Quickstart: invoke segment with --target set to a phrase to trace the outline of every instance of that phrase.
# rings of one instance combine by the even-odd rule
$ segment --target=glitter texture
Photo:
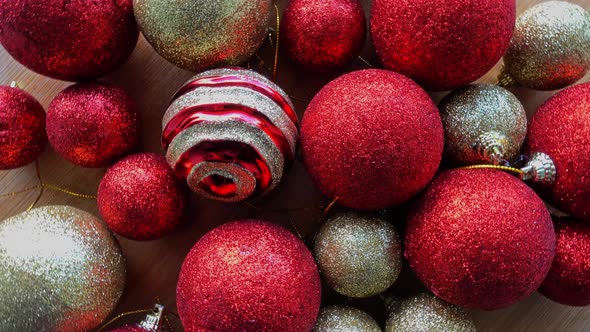
[[[99,325],[115,307],[123,291],[125,280],[125,264],[119,245],[106,226],[100,220],[88,213],[69,206],[46,206],[29,211],[0,222],[0,297],[2,301],[0,308],[0,331],[36,332],[41,331],[55,332],[62,331],[88,331]]]
[[[110,72],[127,60],[135,47],[138,37],[138,31],[133,14],[132,0],[65,0],[0,0],[0,41],[4,47],[15,59],[28,68],[43,75],[62,80],[79,81],[95,78]]]
[[[553,264],[545,280],[539,289],[540,293],[552,300],[562,304],[573,306],[586,306],[590,305],[590,226],[586,223],[569,218],[562,219],[554,219],[557,241],[555,257]]]
[[[421,294],[404,300],[397,309],[391,312],[386,324],[385,332],[398,332],[417,331],[440,332],[476,332],[475,324],[466,312],[460,308],[451,305],[429,294]]]
[[[543,202],[533,191],[517,178],[497,170],[483,169],[445,171],[438,175],[409,211],[405,242],[405,255],[419,278],[436,296],[455,305],[476,309],[492,310],[508,306],[527,297],[537,289],[549,270],[555,251],[555,235],[550,216]]]
[[[484,162],[493,162],[492,158],[484,158],[484,155],[494,154],[498,159],[511,160],[517,156],[524,141],[527,130],[527,120],[524,108],[518,99],[506,89],[492,85],[484,84],[475,84],[458,89],[450,93],[440,102],[439,107],[445,133],[445,150],[444,157],[446,161],[455,164],[466,165]],[[497,142],[502,152],[497,155],[485,148],[482,156],[476,149],[483,135],[494,134],[500,138]]]
[[[42,106],[34,97],[20,89],[6,86],[0,86],[0,169],[12,169],[24,166],[30,163],[38,158],[45,148],[47,144],[47,138],[45,130],[45,112]]]
[[[138,326],[127,325],[127,326],[120,327],[112,330],[109,330],[109,332],[159,332],[162,330],[148,330]]]
[[[363,298],[378,294],[384,291],[392,285],[400,274],[402,262],[399,236],[393,226],[386,221],[376,216],[354,212],[347,212],[335,216],[327,220],[315,237],[314,254],[320,270],[328,285],[340,293],[350,297]]]
[[[526,11],[518,17],[514,34],[509,48],[504,58],[506,72],[519,84],[531,88],[541,90],[553,90],[563,88],[574,83],[582,78],[590,69],[590,13],[583,8],[575,4],[562,1],[548,1],[536,5]]]
[[[184,0],[172,1],[150,0],[134,0],[135,17],[142,32],[148,41],[160,55],[172,63],[187,70],[198,71],[213,67],[227,65],[237,65],[245,61],[255,53],[265,39],[271,19],[273,8],[271,0]]]
[[[329,83],[314,97],[304,115],[301,132],[301,141],[304,163],[311,177],[319,189],[331,199],[337,198],[338,203],[351,208],[367,210],[377,210],[401,204],[422,190],[433,177],[441,160],[443,148],[443,130],[438,110],[424,90],[409,79],[399,74],[383,70],[363,70],[344,75]]]
[[[47,114],[47,132],[49,141],[54,149],[66,159],[75,164],[85,167],[104,167],[136,146],[139,132],[139,121],[134,102],[124,89],[110,85],[105,82],[78,83],[66,89],[56,96],[49,106]]]
[[[366,21],[364,11],[358,0],[329,0],[325,1],[307,0],[291,0],[285,10],[281,26],[281,35],[282,43],[287,54],[291,60],[306,70],[316,72],[330,72],[338,70],[344,66],[360,53],[366,36]]]
[[[321,285],[316,265],[310,252],[301,240],[282,227],[263,221],[248,220],[227,223],[211,231],[201,238],[189,253],[182,266],[177,287],[177,307],[184,327],[187,332],[206,331],[310,331],[315,323],[320,307]]]
[[[372,317],[363,311],[349,306],[334,305],[329,307],[323,308],[320,312],[317,322],[312,331],[315,332],[334,332],[338,331],[355,332],[382,332],[379,326]]]
[[[557,174],[556,182],[551,186],[539,187],[541,193],[545,196],[557,207],[565,212],[583,220],[590,221],[590,155],[587,148],[590,144],[590,82],[571,87],[555,95],[543,105],[539,109],[532,118],[524,148],[529,156],[537,152],[546,153],[555,163]]]
[[[471,82],[482,76],[498,62],[508,47],[513,32],[516,14],[515,0],[438,0],[435,5],[431,0],[375,0],[371,14],[371,31],[376,51],[385,67],[408,76],[429,89],[436,90],[450,90]]]
[[[151,153],[143,153],[130,156],[113,165],[106,173],[99,186],[97,202],[100,214],[112,230],[118,234],[134,240],[152,240],[162,237],[170,232],[178,225],[183,214],[186,199],[186,192],[167,163],[164,157]]]

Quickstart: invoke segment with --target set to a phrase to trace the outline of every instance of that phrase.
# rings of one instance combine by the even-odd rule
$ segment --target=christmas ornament
[[[84,211],[68,206],[47,206],[31,210],[0,222],[0,297],[2,301],[0,308],[0,331],[36,332],[41,331],[88,331],[100,324],[114,308],[123,292],[125,280],[125,264],[119,245],[106,226],[99,219]]]
[[[267,34],[274,3],[270,0],[204,0],[182,1],[134,0],[135,17],[143,34],[155,50],[163,57],[172,63],[187,70],[200,71],[204,69],[226,65],[237,65],[244,62],[254,54],[263,42]]]
[[[132,0],[98,0],[90,2],[81,0],[64,1],[60,0],[0,0],[0,42],[11,56],[28,68],[43,75],[62,80],[79,81],[96,78],[112,71],[126,61],[131,54],[138,40],[138,31],[133,14]]]
[[[506,89],[497,86],[485,84],[475,84],[460,88],[450,93],[440,102],[439,107],[445,133],[445,159],[454,164],[466,165],[487,162],[497,164],[514,159],[519,153],[526,135],[527,127],[527,120],[524,108],[518,99]]]
[[[451,90],[476,80],[492,68],[500,59],[508,47],[514,28],[516,9],[515,0],[475,0],[466,2],[462,0],[440,0],[435,5],[429,0],[400,1],[396,0],[374,0],[371,16],[371,32],[377,54],[386,68],[408,76],[427,88],[433,90]]]
[[[187,331],[213,330],[222,331],[311,331],[319,312],[321,287],[316,265],[311,254],[304,243],[284,228],[267,222],[250,220],[226,223],[211,231],[201,238],[189,253],[182,266],[177,287],[177,305],[182,324]]]
[[[316,72],[329,72],[337,70],[343,67],[360,53],[365,39],[366,31],[366,23],[364,11],[358,0],[330,0],[326,1],[304,0],[291,0],[284,13],[281,25],[281,38],[287,54],[291,60],[306,70]]]
[[[15,87],[0,86],[0,169],[12,169],[24,166],[30,163],[38,158],[44,150],[47,143],[47,137],[45,131],[45,112],[42,106],[34,97],[22,90]]]
[[[278,185],[285,172],[286,167],[293,161],[298,137],[297,117],[290,99],[278,86],[254,71],[236,68],[224,68],[204,72],[192,78],[177,92],[163,118],[163,133],[162,140],[164,148],[167,152],[167,160],[180,178],[185,179],[192,190],[205,197],[218,200],[234,202],[267,193]]]
[[[380,332],[381,330],[379,326],[372,317],[363,311],[349,306],[335,305],[321,309],[316,324],[313,329],[314,332],[334,332],[339,331],[362,332]]]
[[[109,169],[100,183],[97,201],[100,214],[105,221],[114,232],[125,237],[136,240],[151,240],[160,238],[172,231],[180,222],[183,213],[186,200],[186,193],[173,172],[169,167],[164,157],[151,153],[143,153],[130,156],[118,162]]]
[[[162,324],[164,317],[164,306],[157,304],[154,309],[154,311],[148,314],[139,324],[135,325],[126,325],[122,327],[109,331],[112,332],[162,332]]]
[[[436,296],[455,305],[469,308],[490,310],[505,307],[525,298],[536,290],[548,272],[555,252],[555,236],[549,213],[541,199],[519,179],[498,170],[481,169],[443,171],[430,185],[409,212],[405,241],[405,255],[419,278]]]
[[[586,223],[569,218],[564,219],[555,219],[556,236],[557,240],[555,258],[552,266],[539,291],[545,296],[552,300],[562,304],[573,306],[586,306],[590,305],[590,226]]]
[[[105,82],[90,82],[76,84],[66,89],[56,96],[49,106],[47,113],[47,132],[50,143],[57,152],[72,163],[85,167],[102,167],[106,166],[135,147],[138,140],[139,126],[139,119],[135,109],[135,103],[127,93],[122,89]]]
[[[501,81],[510,83],[514,82],[520,85],[539,90],[551,90],[560,89],[572,84],[584,77],[590,68],[590,13],[583,8],[575,4],[562,1],[549,1],[540,3],[529,9],[518,17],[510,46],[504,58],[505,71]]]
[[[399,74],[383,70],[363,70],[344,75],[329,83],[313,98],[304,115],[301,132],[301,141],[304,163],[311,177],[322,192],[342,205],[355,209],[376,210],[402,204],[423,189],[435,174],[441,159],[443,148],[443,130],[438,110],[428,95],[412,81]]]
[[[525,145],[525,150],[528,155],[533,157],[527,170],[533,173],[529,178],[535,181],[544,183],[539,186],[539,191],[549,199],[555,206],[563,211],[583,220],[590,221],[590,156],[587,152],[586,146],[590,143],[590,83],[570,87],[555,95],[537,110],[531,121]]]
[[[460,308],[451,305],[429,294],[421,294],[403,300],[398,308],[391,311],[385,327],[386,332],[424,331],[435,332],[475,332],[476,328],[474,322],[465,311]]]
[[[393,284],[399,275],[402,266],[399,236],[393,226],[383,219],[376,216],[354,212],[347,212],[331,217],[322,227],[315,238],[314,253],[318,266],[328,285],[343,295],[358,298],[368,297],[383,292]]]

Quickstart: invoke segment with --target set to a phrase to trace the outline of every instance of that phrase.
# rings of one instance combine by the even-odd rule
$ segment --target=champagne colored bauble
[[[312,331],[315,332],[337,332],[341,331],[352,332],[381,332],[379,325],[377,323],[370,315],[363,311],[350,306],[338,305],[335,305],[323,308],[322,307],[315,326]]]

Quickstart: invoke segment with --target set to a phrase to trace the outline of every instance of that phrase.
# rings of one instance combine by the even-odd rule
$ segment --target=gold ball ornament
[[[160,55],[177,66],[195,72],[214,67],[241,64],[251,57],[258,49],[266,37],[271,19],[273,7],[273,0],[134,0],[134,13],[140,29],[147,40]]]
[[[322,308],[312,332],[337,332],[341,331],[358,332],[381,332],[381,329],[375,320],[370,315],[363,311],[350,306],[336,305]]]
[[[0,331],[38,332],[77,331],[88,331],[98,326],[113,310],[122,294],[125,281],[125,263],[118,243],[104,223],[89,213],[69,206],[47,206],[28,211],[0,222],[0,297],[3,303],[0,307]]]

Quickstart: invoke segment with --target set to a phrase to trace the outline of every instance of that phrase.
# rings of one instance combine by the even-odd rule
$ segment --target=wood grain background
[[[194,196],[180,228],[168,237],[152,242],[135,242],[119,237],[127,262],[128,275],[126,291],[114,314],[152,306],[156,297],[175,312],[175,288],[178,274],[183,258],[197,240],[207,231],[215,226],[237,218],[258,217],[278,222],[299,233],[308,243],[319,224],[319,208],[326,202],[314,188],[300,163],[296,163],[279,189],[262,201],[254,202],[256,208],[242,204],[233,205],[203,200]],[[142,121],[142,142],[138,150],[163,153],[160,144],[160,121],[172,93],[193,74],[177,68],[160,58],[142,38],[128,63],[105,79],[126,88],[139,104]],[[492,312],[472,311],[479,331],[590,331],[590,308],[575,308],[558,305],[537,294],[522,302],[502,310]],[[83,193],[94,194],[105,169],[82,169],[65,161],[49,148],[40,159],[43,181]],[[46,107],[55,95],[71,83],[54,80],[36,74],[19,65],[0,47],[0,84],[6,85],[14,80],[24,89],[36,97]],[[306,104],[319,88],[335,77],[312,77],[295,71],[285,58],[280,57],[278,83],[290,94],[299,98],[295,102],[299,115],[303,114]],[[0,192],[10,192],[36,184],[35,169],[30,165],[20,169],[0,172]],[[72,205],[98,215],[95,201],[75,198],[59,193],[45,192],[37,206],[63,204]],[[36,193],[31,193],[0,200],[0,220],[22,212],[36,198]],[[513,89],[530,114],[552,94],[522,89]],[[393,288],[401,295],[419,287],[409,271],[405,271],[399,283]],[[371,299],[352,303],[364,307],[378,320],[384,319],[384,312],[378,300]],[[327,302],[343,302],[347,300],[326,289],[325,296]],[[369,41],[362,55],[372,63],[377,63]],[[272,57],[272,49],[267,45],[258,53],[270,64]],[[519,13],[539,1],[517,0]],[[480,81],[491,83],[495,81],[499,65]],[[394,223],[401,223],[402,213],[394,210],[391,214]],[[358,59],[347,70],[361,69],[367,67]],[[590,0],[571,0],[590,10]],[[363,0],[363,6],[368,14],[371,4],[371,0]],[[283,10],[288,0],[278,0],[277,5]],[[444,94],[438,93],[432,95],[437,102]],[[179,330],[178,321],[172,317],[173,325]],[[290,212],[276,211],[289,208]]]

